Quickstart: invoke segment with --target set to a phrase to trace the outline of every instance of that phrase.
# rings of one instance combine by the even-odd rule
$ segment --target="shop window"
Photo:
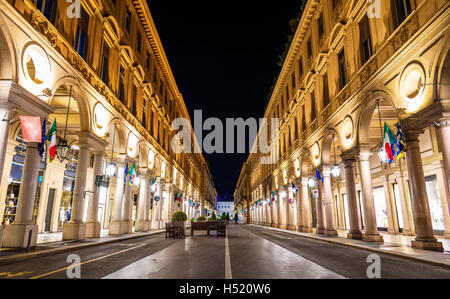
[[[425,178],[426,186],[426,190],[430,208],[431,219],[432,221],[433,229],[437,234],[441,235],[445,231],[445,227],[443,214],[441,198],[439,190],[439,187],[436,175]]]
[[[412,12],[410,0],[392,0],[393,11],[394,17],[394,23],[395,29],[399,27],[411,13]]]
[[[344,211],[345,225],[345,229],[350,229],[350,225],[349,214],[348,202],[347,195],[343,193],[342,198],[344,206]]]
[[[372,45],[369,22],[367,15],[364,15],[364,16],[360,23],[359,24],[360,33],[361,61],[361,65],[364,65],[370,58],[373,54]]]
[[[388,227],[388,219],[387,208],[386,199],[384,191],[384,187],[373,188],[373,192],[375,208],[377,222],[378,228],[381,231],[387,231]]]
[[[400,194],[399,187],[398,183],[396,183],[392,185],[393,189],[393,193],[395,198],[395,204],[397,217],[398,227],[400,232],[402,232],[403,228],[404,228],[403,221],[402,209],[401,200]]]

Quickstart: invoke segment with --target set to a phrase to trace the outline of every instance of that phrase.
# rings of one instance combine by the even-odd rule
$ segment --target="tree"
[[[230,216],[228,212],[226,214],[226,219],[224,220],[230,220]]]
[[[215,213],[213,213],[211,217],[211,220],[217,220],[217,217]]]

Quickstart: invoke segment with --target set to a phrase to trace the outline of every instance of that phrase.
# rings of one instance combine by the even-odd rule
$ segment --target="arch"
[[[339,42],[346,33],[346,30],[343,24],[339,23],[337,23],[335,27],[332,30],[330,34],[330,36],[328,44],[328,48],[332,50],[334,53]]]
[[[148,168],[148,148],[143,140],[141,140],[138,144],[137,146],[139,151],[138,158],[138,163],[141,168]]]
[[[336,161],[339,161],[339,154],[338,156],[339,148],[342,144],[339,137],[340,135],[335,129],[331,128],[330,128],[328,129],[327,129],[322,143],[321,160],[322,165],[330,165],[330,163],[334,163],[334,153],[333,140],[336,147]]]
[[[17,76],[18,72],[17,68],[19,64],[17,58],[19,56],[13,40],[11,36],[10,32],[5,22],[3,14],[0,14],[0,80],[10,80],[17,83],[18,79]]]
[[[126,139],[125,128],[120,118],[113,118],[108,125],[108,131],[110,134],[111,144],[110,144],[112,147],[112,137],[115,130],[116,138],[117,138],[114,142],[114,151],[119,154],[126,154]]]
[[[444,50],[441,57],[441,63],[437,67],[437,72],[438,72],[437,76],[436,93],[437,97],[440,101],[450,99],[450,36],[446,41],[443,48]]]
[[[73,87],[72,93],[72,97],[76,102],[79,110],[80,122],[80,131],[84,132],[88,132],[92,131],[91,117],[91,113],[87,93],[81,85],[78,78],[71,76],[64,76],[55,81],[52,92],[53,96],[49,99],[49,105],[51,105],[55,97],[57,91],[60,87],[68,85]]]
[[[312,173],[312,162],[311,158],[312,156],[310,152],[307,148],[304,148],[303,151],[301,161],[301,176],[303,177],[307,177],[311,175]]]
[[[383,100],[385,104],[392,106],[398,118],[398,116],[396,108],[395,103],[391,95],[385,91],[381,90],[376,90],[366,95],[365,99],[361,105],[362,109],[359,114],[357,122],[357,129],[356,136],[359,145],[370,145],[370,136],[369,131],[373,116],[375,111],[377,107],[377,100]]]

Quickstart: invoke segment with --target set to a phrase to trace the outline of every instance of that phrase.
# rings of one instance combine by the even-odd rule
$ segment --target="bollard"
[[[26,252],[29,253],[30,251],[31,244],[32,234],[33,232],[34,231],[30,230],[28,236],[27,247]]]

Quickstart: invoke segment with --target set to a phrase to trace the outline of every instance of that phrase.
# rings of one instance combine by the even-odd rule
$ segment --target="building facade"
[[[232,201],[219,201],[221,202],[217,202],[217,216],[220,217],[224,214],[226,214],[228,213],[230,217],[234,217],[234,210],[235,212],[234,202]]]
[[[63,240],[77,240],[100,237],[101,229],[109,229],[109,234],[117,235],[162,228],[176,210],[184,210],[191,218],[206,213],[196,207],[215,205],[208,195],[215,192],[206,161],[201,154],[179,154],[173,149],[184,146],[172,137],[171,122],[177,118],[190,119],[184,100],[178,89],[149,10],[146,1],[112,0],[83,0],[79,8],[70,2],[53,0],[0,0],[0,221],[5,228],[0,227],[0,239],[3,247],[25,247],[31,234],[31,246],[35,246],[38,233],[63,231]],[[53,163],[49,161],[48,149],[41,156],[39,144],[23,142],[19,116],[39,116],[47,123],[47,132],[55,121],[57,126],[57,156]],[[136,180],[130,185],[128,175],[134,164]]]
[[[280,156],[270,164],[261,163],[262,153],[251,154],[243,168],[236,187],[235,200],[240,210],[247,209],[248,222],[320,234],[336,235],[338,230],[347,230],[349,238],[383,242],[382,232],[417,236],[412,247],[433,250],[443,250],[436,237],[450,238],[449,188],[450,170],[450,130],[448,117],[450,93],[450,2],[443,0],[374,1],[372,5],[364,0],[309,0],[306,5],[265,114],[266,118],[279,119],[280,132],[272,141]],[[386,162],[386,152],[382,151],[386,126],[405,143],[406,155]]]

